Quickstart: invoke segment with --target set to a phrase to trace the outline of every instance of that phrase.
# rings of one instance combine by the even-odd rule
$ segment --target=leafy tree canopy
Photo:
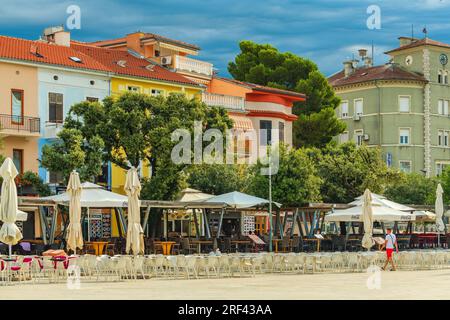
[[[438,182],[437,178],[428,178],[423,175],[424,174],[414,173],[409,174],[404,173],[400,174],[400,179],[397,179],[386,188],[385,196],[391,200],[402,204],[419,205],[434,205],[436,196],[436,190]]]
[[[379,148],[369,148],[365,146],[357,146],[352,142],[336,146],[330,145],[323,149],[310,154],[316,159],[319,175],[323,181],[321,188],[321,192],[324,202],[333,203],[347,203],[352,201],[357,197],[363,194],[366,188],[370,189],[373,193],[382,193],[389,182],[395,180],[399,174],[388,168],[381,156],[381,152]]]
[[[317,169],[314,164],[314,160],[309,156],[307,149],[289,149],[283,145],[280,145],[279,153],[280,155],[278,169],[276,173],[272,175],[272,199],[286,207],[293,206],[298,206],[310,202],[320,201],[320,188],[322,180],[318,175]],[[260,162],[252,168],[252,180],[249,189],[250,193],[263,198],[268,199],[269,195],[269,175],[261,175],[261,168],[267,168],[268,167]]]
[[[246,192],[250,179],[250,172],[247,165],[221,164],[204,164],[200,165],[193,165],[187,170],[188,174],[188,178],[187,181],[190,187],[200,190],[203,192],[218,195],[234,191]]]

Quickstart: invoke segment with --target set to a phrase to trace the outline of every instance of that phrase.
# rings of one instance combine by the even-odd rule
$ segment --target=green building
[[[344,69],[330,77],[329,81],[343,101],[337,111],[339,116],[347,125],[346,132],[336,138],[341,142],[352,140],[360,145],[379,146],[388,165],[406,172],[421,172],[428,176],[439,175],[450,162],[450,120],[449,111],[450,91],[448,62],[450,55],[450,45],[426,38],[420,39],[400,37],[400,47],[386,52],[390,57],[390,62],[380,66],[372,66],[371,58],[367,56],[367,50],[359,49],[360,62],[356,60],[344,62]]]

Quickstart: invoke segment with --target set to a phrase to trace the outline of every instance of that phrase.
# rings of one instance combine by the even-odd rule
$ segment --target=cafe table
[[[157,244],[161,245],[163,253],[163,255],[169,255],[171,254],[172,246],[177,243],[173,241],[155,241],[155,244]]]
[[[316,245],[316,251],[319,252],[320,252],[320,248],[321,240],[323,239],[315,238],[309,238],[307,239],[303,239],[304,242],[314,242],[318,243]]]
[[[278,243],[282,241],[282,239],[272,239],[272,241],[275,246],[275,251],[273,252],[277,253],[278,251]]]
[[[90,242],[86,242],[86,245],[90,245],[94,248],[95,252],[96,255],[99,256],[103,254],[105,246],[109,243],[108,242],[102,241],[92,241]]]
[[[203,245],[214,245],[213,240],[192,240],[191,243],[195,245],[198,245],[198,253],[200,253],[202,252],[201,247]]]
[[[251,245],[251,241],[249,240],[231,240],[232,245],[233,244],[236,244],[239,251],[239,245],[244,245],[246,246]]]

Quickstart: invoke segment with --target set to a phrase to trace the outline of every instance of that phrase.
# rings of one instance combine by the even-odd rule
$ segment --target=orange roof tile
[[[228,78],[216,77],[215,78],[222,80],[251,89],[255,91],[258,91],[272,93],[284,95],[301,98],[306,98],[306,95],[304,94],[288,90],[280,89],[272,87],[264,86],[257,84],[250,83]]]
[[[154,40],[164,42],[175,44],[195,50],[200,50],[199,46],[182,41],[173,39],[156,34],[152,33],[144,33],[141,39],[141,41],[154,39]],[[113,45],[124,44],[126,44],[126,37],[121,37],[121,38],[102,40],[89,43],[91,45],[93,45],[101,47],[105,47]]]
[[[91,57],[107,67],[113,72],[118,74],[164,81],[180,83],[193,86],[199,86],[197,83],[175,72],[168,70],[145,59],[139,58],[126,51],[102,48],[76,42],[72,41],[71,48],[86,55]],[[119,60],[124,62],[124,67],[118,64]]]
[[[425,82],[426,80],[422,75],[412,72],[406,70],[398,65],[392,64],[387,64],[385,65],[370,67],[366,68],[366,67],[356,69],[353,73],[346,77],[343,70],[339,72],[328,78],[329,83],[334,87],[371,81],[380,80],[408,80],[421,81]]]
[[[416,40],[409,44],[393,49],[389,51],[385,52],[386,54],[407,49],[417,47],[424,45],[428,45],[446,48],[450,48],[450,45],[448,44],[433,40],[428,38],[425,38],[420,40]]]
[[[111,70],[91,57],[73,49],[70,47],[60,46],[40,41],[34,41],[10,37],[0,36],[0,58],[23,61],[59,66],[77,69],[83,69],[106,72]],[[70,57],[80,58],[81,62],[76,62],[70,59]]]

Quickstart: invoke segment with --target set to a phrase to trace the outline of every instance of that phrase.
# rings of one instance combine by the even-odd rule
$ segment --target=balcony
[[[48,121],[45,123],[44,134],[43,132],[43,137],[47,139],[52,139],[57,138],[58,133],[62,130],[63,126],[63,121]]]
[[[183,71],[190,72],[188,73],[204,76],[211,78],[213,74],[213,65],[210,63],[190,58],[183,56],[178,55],[174,55],[174,61],[173,68],[178,70],[182,72]]]
[[[245,105],[244,98],[240,97],[225,95],[209,93],[202,93],[202,101],[209,106],[219,106],[223,107],[229,111],[241,112],[245,112]]]
[[[19,116],[15,116],[6,114],[0,114],[0,135],[3,136],[40,136],[40,118],[36,117]]]

